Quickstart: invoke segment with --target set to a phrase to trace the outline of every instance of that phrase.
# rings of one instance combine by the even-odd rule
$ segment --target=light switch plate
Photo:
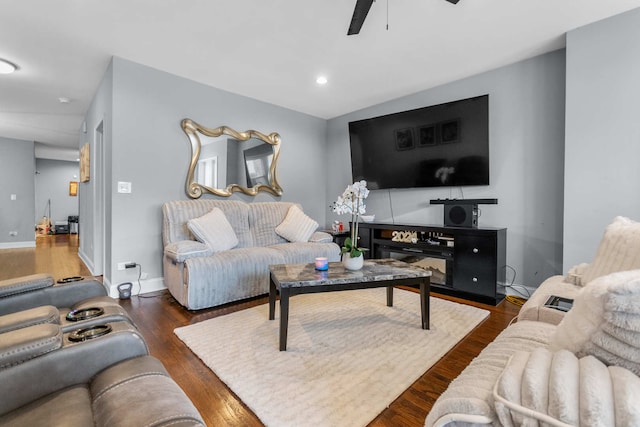
[[[131,182],[120,182],[119,180],[117,187],[118,194],[119,193],[131,193]]]

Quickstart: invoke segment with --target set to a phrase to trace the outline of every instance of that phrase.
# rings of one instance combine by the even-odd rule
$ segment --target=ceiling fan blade
[[[349,28],[347,34],[348,35],[358,34],[371,7],[374,0],[357,0],[354,11]]]

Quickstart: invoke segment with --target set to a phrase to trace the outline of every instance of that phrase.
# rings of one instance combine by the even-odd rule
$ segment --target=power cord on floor
[[[520,294],[520,296],[514,295],[507,295],[505,298],[507,301],[515,305],[520,306],[524,305],[525,302],[530,298],[530,294],[527,288],[521,285],[514,284],[517,273],[513,267],[509,265],[505,265],[505,268],[511,269],[513,276],[511,282],[504,287],[511,289]],[[518,287],[522,288],[526,293],[526,295],[518,290]]]
[[[139,298],[154,298],[158,297],[158,295],[154,295],[144,296],[140,294],[142,289],[141,284],[142,267],[141,264],[136,263],[136,267],[139,269],[137,282],[138,286],[138,293],[135,295]]]
[[[517,296],[513,295],[507,295],[505,298],[507,301],[515,305],[522,307],[524,304],[527,300],[522,297]]]

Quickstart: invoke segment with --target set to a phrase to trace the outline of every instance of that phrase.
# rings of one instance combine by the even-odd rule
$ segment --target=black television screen
[[[476,97],[357,121],[349,122],[352,174],[354,181],[365,179],[370,189],[489,185],[489,142],[488,95]]]

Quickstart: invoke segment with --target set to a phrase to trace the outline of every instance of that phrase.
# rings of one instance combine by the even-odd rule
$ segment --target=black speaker
[[[444,204],[444,226],[453,226],[462,227],[477,228],[478,224],[478,206],[475,204]]]

